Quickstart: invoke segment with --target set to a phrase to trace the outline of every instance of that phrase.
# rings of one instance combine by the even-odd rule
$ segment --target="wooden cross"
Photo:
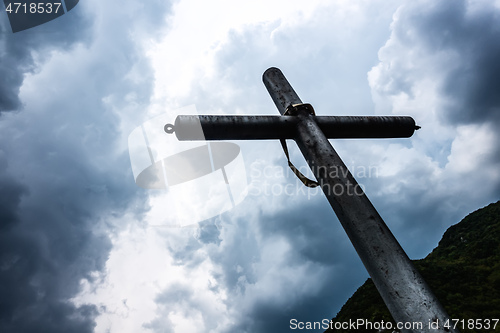
[[[312,105],[303,103],[279,69],[270,67],[263,75],[263,82],[282,116],[227,116],[223,115],[189,116],[178,115],[174,125],[169,124],[165,125],[165,132],[171,133],[175,132],[178,140],[236,140],[281,139],[290,166],[306,186],[320,186],[356,250],[395,321],[402,324],[401,332],[459,332],[451,328],[443,327],[449,317],[372,204],[330,143],[328,138],[383,138],[410,137],[418,127],[411,117],[391,116],[316,116]],[[310,167],[317,181],[308,180],[290,163],[284,139],[294,139]]]

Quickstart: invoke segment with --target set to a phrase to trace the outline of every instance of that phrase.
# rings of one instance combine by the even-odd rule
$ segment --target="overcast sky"
[[[128,139],[135,128],[156,117],[173,121],[182,106],[201,114],[279,114],[261,81],[262,73],[271,66],[280,67],[303,101],[313,104],[318,115],[411,115],[422,128],[411,139],[331,141],[411,259],[424,258],[437,244],[444,231],[472,211],[500,199],[500,62],[500,1],[427,0],[279,1],[180,0],[176,1],[82,0],[72,11],[48,23],[13,35],[5,11],[0,12],[0,332],[290,332],[289,320],[317,321],[334,316],[353,292],[369,277],[328,203],[317,189],[306,190],[287,169],[286,159],[278,141],[238,142],[248,188],[242,202],[223,214],[183,228],[168,223],[176,204],[195,212],[195,202],[175,202],[165,191],[143,189],[135,184]],[[304,170],[306,165],[294,143],[289,143],[292,161]]]

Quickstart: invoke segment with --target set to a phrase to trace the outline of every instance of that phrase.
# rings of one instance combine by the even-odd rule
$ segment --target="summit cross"
[[[281,116],[227,116],[223,115],[187,116],[179,115],[173,124],[165,124],[165,132],[171,133],[175,132],[178,140],[242,140],[275,139],[281,140],[290,167],[306,186],[312,187],[319,186],[332,207],[395,321],[402,324],[401,332],[459,332],[443,325],[450,320],[448,315],[408,257],[364,192],[328,140],[330,138],[384,138],[411,137],[415,130],[419,128],[411,117],[397,116],[316,116],[313,107],[309,104],[304,104],[278,68],[270,68],[263,73],[264,83]],[[317,181],[312,181],[303,176],[290,161],[285,139],[295,140]],[[420,327],[413,323],[421,323]]]

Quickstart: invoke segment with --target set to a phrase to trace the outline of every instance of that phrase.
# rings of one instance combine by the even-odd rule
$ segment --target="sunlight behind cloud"
[[[304,21],[310,19],[311,14],[327,1],[320,0],[310,1],[305,6],[303,1],[258,1],[238,2],[227,0],[220,0],[209,2],[196,0],[180,1],[175,5],[170,29],[160,42],[151,47],[148,54],[152,61],[156,75],[155,98],[159,99],[163,96],[184,96],[189,92],[192,81],[196,82],[206,75],[212,75],[214,67],[214,55],[222,44],[227,41],[229,32],[243,30],[246,26],[272,22],[278,22],[285,25],[292,25],[299,20]]]

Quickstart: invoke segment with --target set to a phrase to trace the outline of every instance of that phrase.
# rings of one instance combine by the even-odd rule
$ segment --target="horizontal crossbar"
[[[269,139],[294,139],[299,118],[294,116],[259,116],[213,115],[180,115],[176,118],[174,126],[167,124],[164,129],[169,133],[175,131],[178,140],[246,140]],[[398,138],[411,137],[417,127],[413,118],[406,116],[310,116],[319,126],[326,137],[330,139],[357,138]]]

